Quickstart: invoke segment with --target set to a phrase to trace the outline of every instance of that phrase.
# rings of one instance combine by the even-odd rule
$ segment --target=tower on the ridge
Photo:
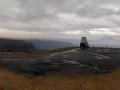
[[[82,37],[81,39],[80,48],[83,49],[88,49],[89,47],[89,45],[86,37]]]

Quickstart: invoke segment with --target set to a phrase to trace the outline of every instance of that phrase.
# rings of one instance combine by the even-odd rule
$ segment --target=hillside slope
[[[1,49],[5,50],[10,51],[22,52],[26,52],[36,49],[36,48],[31,42],[23,40],[18,40],[10,39],[6,39],[0,38],[0,49],[3,50]]]

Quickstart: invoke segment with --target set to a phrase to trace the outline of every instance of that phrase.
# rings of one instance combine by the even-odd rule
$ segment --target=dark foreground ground
[[[73,76],[81,74],[92,73],[90,74],[97,73],[105,73],[110,72],[118,68],[119,68],[120,60],[120,49],[100,48],[91,48],[87,50],[82,50],[78,48],[69,51],[58,53],[56,53],[48,55],[27,55],[23,57],[9,56],[0,56],[0,67],[2,68],[6,68],[9,70],[13,70],[11,71],[26,73],[36,75],[40,75],[49,73],[54,72],[59,72],[63,74],[63,73],[68,75]]]

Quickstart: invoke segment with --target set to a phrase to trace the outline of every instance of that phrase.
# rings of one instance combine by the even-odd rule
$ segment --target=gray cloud
[[[3,33],[3,30],[6,30],[10,32],[13,31],[17,34],[17,31],[28,32],[36,32],[42,34],[42,38],[46,37],[47,38],[51,37],[54,38],[61,38],[62,36],[65,38],[79,38],[83,34],[90,38],[92,40],[96,38],[100,38],[104,37],[108,35],[108,37],[115,37],[119,38],[120,34],[119,30],[120,28],[120,0],[0,0],[0,27],[2,30],[1,29],[0,33]],[[101,34],[101,28],[105,33],[106,34]],[[3,35],[1,36],[5,36],[7,35]]]

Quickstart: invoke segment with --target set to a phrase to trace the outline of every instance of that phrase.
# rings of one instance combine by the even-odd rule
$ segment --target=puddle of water
[[[86,67],[86,65],[82,64],[78,65],[81,67]]]
[[[99,68],[98,67],[94,67],[94,70],[98,70]]]
[[[80,64],[80,63],[76,61],[64,60],[63,59],[62,63],[73,64],[77,64],[75,65],[79,64]]]
[[[95,57],[98,57],[101,58],[99,57],[104,58],[110,58],[110,57],[99,54],[93,53],[89,53],[95,55]]]
[[[64,53],[75,52],[78,50],[74,49],[72,50],[67,51],[63,52],[60,53]]]
[[[95,56],[94,60],[95,59],[103,59],[103,57]]]

